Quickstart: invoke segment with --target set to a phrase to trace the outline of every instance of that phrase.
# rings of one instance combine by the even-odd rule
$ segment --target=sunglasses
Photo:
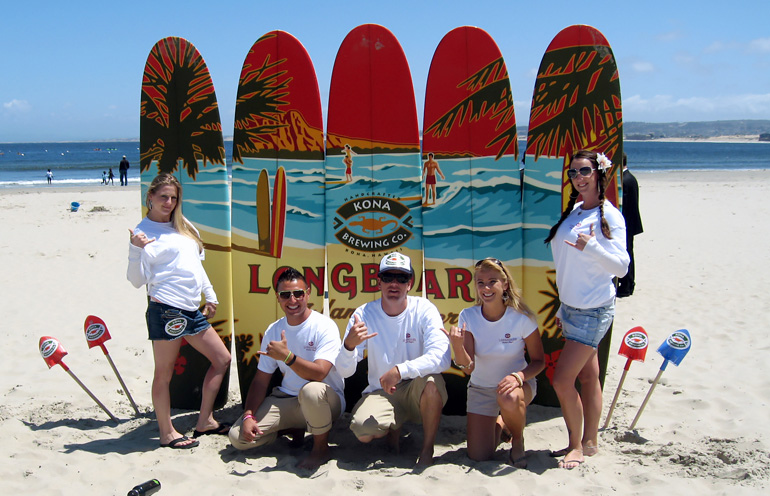
[[[284,300],[288,300],[292,296],[298,300],[302,298],[307,295],[306,290],[294,290],[292,291],[281,291],[277,293],[279,297]]]
[[[594,168],[587,166],[576,169],[571,168],[567,170],[567,174],[568,178],[573,179],[577,177],[578,173],[582,176],[586,177],[590,176],[593,172]]]
[[[475,265],[475,268],[479,268],[484,261],[488,261],[499,266],[501,268],[503,268],[503,265],[501,261],[495,258],[489,257],[488,258],[482,259],[478,261]]]
[[[411,276],[406,274],[400,273],[394,273],[386,272],[384,273],[380,273],[379,276],[380,280],[384,283],[392,283],[394,280],[400,284],[406,284],[411,280]]]

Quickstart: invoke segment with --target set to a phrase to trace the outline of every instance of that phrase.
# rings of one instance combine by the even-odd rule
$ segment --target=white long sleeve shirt
[[[345,338],[354,322],[356,316],[367,325],[369,334],[378,333],[373,337],[364,341],[351,351],[342,346],[336,362],[336,367],[343,377],[349,377],[355,373],[357,363],[362,360],[366,351],[368,359],[368,385],[362,393],[366,394],[381,389],[379,378],[394,366],[398,367],[402,380],[412,379],[442,372],[449,367],[451,359],[449,341],[446,335],[441,329],[443,325],[440,314],[435,306],[425,298],[407,296],[407,309],[397,316],[389,316],[383,311],[380,299],[368,303],[356,309],[347,326]]]
[[[614,276],[621,277],[626,274],[630,260],[626,247],[625,223],[621,213],[609,202],[605,200],[604,207],[604,215],[610,227],[612,239],[608,239],[602,234],[599,207],[587,210],[581,208],[582,202],[577,204],[573,210],[560,226],[551,242],[551,246],[556,270],[556,280],[560,300],[571,307],[584,309],[604,306],[612,302],[615,296],[615,290],[612,280]],[[565,241],[575,243],[579,233],[589,234],[592,226],[595,237],[588,242],[583,251],[569,245]]]
[[[200,251],[196,241],[177,232],[171,222],[160,223],[144,218],[137,226],[134,233],[142,232],[150,239],[157,238],[142,249],[129,243],[129,261],[126,278],[136,287],[147,286],[147,294],[158,301],[180,309],[193,311],[199,308],[203,293],[207,302],[218,303],[216,295],[201,262],[204,258],[204,253]]]

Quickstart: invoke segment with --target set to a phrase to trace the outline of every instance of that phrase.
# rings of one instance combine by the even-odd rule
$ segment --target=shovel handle
[[[649,400],[665,368],[661,367],[652,384],[650,389],[643,402],[637,414],[629,428],[629,430],[633,430]]]
[[[68,373],[92,399],[114,422],[118,423],[118,419],[108,410],[102,402],[98,400],[95,396],[77,377],[69,368],[65,369]]]
[[[615,394],[610,407],[604,424],[602,429],[606,429],[608,426],[621,391],[629,368],[625,368],[622,374]],[[632,361],[628,360],[627,366]]]

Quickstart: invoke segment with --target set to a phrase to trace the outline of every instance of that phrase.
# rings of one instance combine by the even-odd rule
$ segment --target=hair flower
[[[612,164],[610,160],[606,155],[602,153],[598,153],[597,156],[598,169],[603,171],[607,171],[611,168]]]

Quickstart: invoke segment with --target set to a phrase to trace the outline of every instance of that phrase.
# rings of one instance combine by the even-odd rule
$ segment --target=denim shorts
[[[598,349],[598,345],[609,329],[613,321],[615,307],[614,302],[608,305],[600,307],[585,309],[574,308],[562,303],[559,311],[562,328],[562,333],[565,338]]]
[[[150,340],[166,340],[170,341],[187,336],[195,335],[211,327],[205,316],[199,310],[189,311],[180,309],[161,303],[150,300],[146,313],[146,319],[149,337]]]

